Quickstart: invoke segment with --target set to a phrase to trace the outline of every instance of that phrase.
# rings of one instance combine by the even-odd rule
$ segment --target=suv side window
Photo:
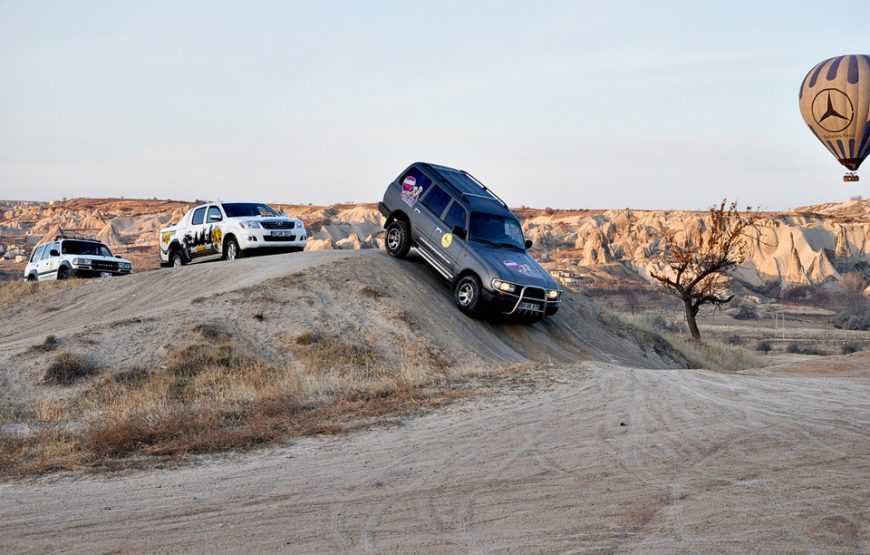
[[[53,243],[51,244],[46,244],[42,255],[42,260],[46,260],[50,257],[50,253],[52,249],[60,250],[59,249],[59,243]]]
[[[220,211],[217,206],[211,206],[208,208],[207,219],[207,223],[222,221],[222,216]]]
[[[439,186],[434,186],[422,201],[423,205],[431,211],[436,217],[440,218],[444,210],[451,199],[450,195]]]
[[[466,211],[458,202],[454,201],[451,205],[444,220],[447,227],[448,231],[452,231],[456,226],[466,228],[467,224],[467,215]]]
[[[401,179],[401,197],[405,203],[413,207],[421,197],[429,188],[432,183],[430,179],[418,169],[414,167],[409,170]]]
[[[37,247],[32,254],[30,260],[31,263],[37,261],[40,257],[45,247],[45,245],[40,245],[42,246]]]
[[[199,225],[203,223],[204,214],[205,214],[206,207],[200,207],[195,210],[192,216],[191,221],[191,225]]]

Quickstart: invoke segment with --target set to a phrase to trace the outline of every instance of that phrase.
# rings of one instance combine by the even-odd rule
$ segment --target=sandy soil
[[[375,552],[453,553],[711,553],[866,553],[870,548],[870,355],[835,358],[837,373],[824,365],[727,374],[693,370],[649,370],[594,362],[538,376],[534,385],[507,389],[497,396],[467,400],[426,416],[343,436],[306,439],[286,447],[240,456],[200,460],[186,468],[83,478],[51,477],[34,483],[0,484],[0,552],[281,552],[304,553]]]

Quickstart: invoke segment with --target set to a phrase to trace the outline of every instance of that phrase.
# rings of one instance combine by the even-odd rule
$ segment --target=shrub
[[[47,335],[43,343],[31,346],[31,350],[41,352],[47,352],[56,350],[59,345],[57,338],[53,335]]]
[[[732,333],[726,337],[725,342],[730,345],[742,345],[745,341],[738,335]]]
[[[870,329],[870,301],[862,300],[854,304],[849,305],[834,316],[832,321],[835,328],[841,329],[862,331]]]
[[[77,353],[64,352],[58,354],[46,371],[43,380],[48,383],[63,385],[70,385],[97,372],[98,368],[94,361],[88,357]]]
[[[744,305],[739,307],[732,316],[734,319],[741,320],[757,320],[759,316],[755,306]]]
[[[755,349],[756,351],[764,353],[769,353],[772,349],[772,343],[767,340],[762,340],[757,343]]]
[[[825,354],[816,347],[811,345],[800,344],[796,342],[790,342],[786,347],[786,352],[794,354],[816,355],[820,355]]]
[[[841,347],[841,353],[845,355],[851,354],[862,350],[861,346],[856,342],[845,342]]]

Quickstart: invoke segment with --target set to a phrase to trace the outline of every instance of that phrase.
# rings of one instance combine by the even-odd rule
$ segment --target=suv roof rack
[[[460,190],[457,186],[441,173],[433,164],[422,163],[429,169],[442,179],[441,181],[451,187],[456,194],[460,195],[463,199],[467,201],[469,197],[480,198],[488,200],[494,200],[500,203],[504,208],[509,210],[508,204],[497,195],[489,189],[472,175],[464,170],[452,170],[463,174],[469,178],[484,191],[489,195],[471,193]],[[444,168],[448,170],[453,168]]]
[[[91,241],[100,242],[95,236],[89,236],[91,237],[81,235],[69,234],[65,232],[61,232],[61,233],[55,236],[54,241],[62,239],[70,239]]]

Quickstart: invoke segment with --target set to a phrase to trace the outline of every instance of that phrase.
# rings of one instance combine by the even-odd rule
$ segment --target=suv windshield
[[[222,203],[222,206],[227,216],[231,218],[242,217],[255,217],[259,216],[266,217],[276,217],[281,216],[277,211],[265,204],[255,203]]]
[[[469,236],[470,240],[483,242],[497,246],[510,247],[525,250],[524,241],[521,226],[515,218],[478,212],[471,213]]]
[[[91,255],[108,257],[112,257],[112,254],[106,246],[100,243],[88,241],[68,240],[64,240],[61,245],[62,254],[79,255]]]

